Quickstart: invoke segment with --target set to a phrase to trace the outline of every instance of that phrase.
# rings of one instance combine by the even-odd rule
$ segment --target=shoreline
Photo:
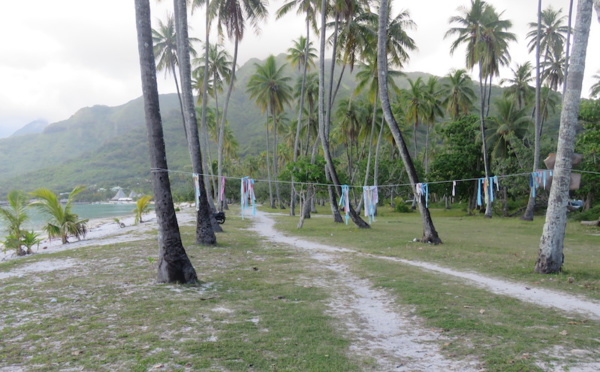
[[[54,253],[74,249],[96,245],[100,246],[104,245],[130,241],[139,239],[139,234],[157,227],[156,215],[154,210],[144,214],[144,222],[137,225],[134,224],[135,216],[123,216],[124,218],[119,218],[120,216],[95,218],[88,221],[86,235],[81,240],[71,237],[69,243],[63,245],[59,238],[49,240],[46,233],[42,231],[36,231],[43,238],[39,245],[32,247],[33,254],[22,256],[17,256],[13,249],[3,252],[0,248],[0,263],[16,259],[34,256],[39,254]],[[180,206],[175,207],[181,209],[176,214],[180,226],[187,224],[194,220],[195,216],[190,212],[196,209]],[[125,227],[121,227],[113,220],[118,217],[119,221],[125,225]]]

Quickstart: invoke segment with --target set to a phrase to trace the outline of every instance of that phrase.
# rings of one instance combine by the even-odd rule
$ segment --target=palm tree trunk
[[[322,11],[321,14],[321,25],[319,65],[319,98],[318,102],[319,124],[319,129],[325,160],[327,165],[327,169],[336,188],[336,193],[341,194],[341,189],[339,179],[337,175],[330,151],[328,137],[329,133],[325,112],[325,94],[324,90],[325,82],[324,72],[325,68],[324,64],[325,56],[326,18],[326,12]],[[360,228],[370,228],[370,225],[368,224],[357,215],[354,209],[350,206],[349,214],[355,224]],[[326,9],[327,4],[327,0],[322,0],[322,9]]]
[[[274,209],[275,207],[273,196],[272,187],[271,174],[270,151],[270,142],[269,127],[268,119],[267,117],[266,130],[266,161],[267,173],[269,193],[270,208]]]
[[[279,182],[277,182],[278,176],[278,153],[277,155],[278,149],[278,121],[277,117],[273,112],[274,136],[273,160],[273,178],[275,181],[275,185],[277,205],[278,205],[280,209],[284,209],[281,199],[280,191]]]
[[[538,0],[538,6],[536,48],[536,85],[534,131],[534,143],[533,164],[533,168],[532,172],[536,172],[539,167],[540,137],[541,139],[541,124],[540,120],[541,116],[541,84],[540,61],[540,53],[541,25],[542,4],[542,0]],[[526,209],[521,219],[527,221],[533,221],[534,217],[535,201],[535,196],[531,192]]]
[[[486,95],[486,91],[483,80],[482,64],[479,62],[479,74],[480,96],[481,101],[480,104],[480,128],[482,139],[482,155],[484,163],[484,171],[486,179],[489,179],[490,175],[490,171],[488,159],[486,139],[485,130],[486,130],[485,121],[485,117]],[[486,205],[485,218],[492,218],[492,204],[490,200]]]
[[[567,204],[569,197],[569,189],[576,130],[578,119],[579,107],[585,66],[585,62],[592,15],[592,0],[579,0],[574,36],[572,60],[566,94],[563,101],[563,107],[561,114],[556,161],[553,172],[553,182],[550,193],[547,212],[539,247],[539,253],[535,268],[535,272],[544,274],[560,272],[564,260],[563,249],[567,218]]]
[[[200,192],[200,200],[197,214],[196,235],[196,240],[197,244],[210,245],[216,244],[216,238],[212,224],[213,216],[208,202],[206,189],[204,183],[202,160],[194,103],[191,85],[191,70],[188,35],[186,0],[174,0],[178,56],[180,67],[181,83],[186,125],[188,132],[188,147],[190,154],[193,172],[199,174]]]
[[[375,95],[373,111],[371,127],[368,146],[369,147],[367,160],[367,164],[365,172],[364,186],[367,186],[370,172],[371,161],[372,149],[372,144],[376,123],[377,106],[378,100],[378,94],[376,93]]]
[[[152,175],[155,203],[155,208],[158,224],[158,233],[159,255],[157,280],[161,283],[171,282],[192,283],[198,282],[196,272],[187,255],[182,243],[170,188],[168,173],[162,170],[168,169],[160,112],[158,90],[156,79],[155,63],[152,45],[152,35],[150,15],[150,5],[148,0],[135,0],[135,5],[138,45],[145,115],[150,154],[150,163],[153,170]]]
[[[299,142],[301,125],[302,121],[302,113],[304,105],[304,99],[308,61],[309,47],[310,43],[309,39],[310,35],[310,20],[308,12],[306,18],[306,42],[304,54],[304,63],[302,75],[302,79],[300,96],[300,100],[298,112],[298,116],[296,130],[296,134],[294,144],[293,161],[296,162],[298,153]],[[293,216],[295,215],[295,205],[296,195],[294,189],[294,178],[292,177],[291,195],[290,204],[290,215]]]
[[[379,93],[382,107],[385,118],[397,144],[414,192],[416,192],[416,184],[419,182],[417,174],[406,144],[392,113],[389,98],[387,86],[387,72],[388,68],[387,64],[386,37],[386,21],[388,18],[388,0],[381,0],[379,12],[377,55],[379,87]],[[423,235],[421,241],[436,244],[442,244],[425,203],[424,196],[421,196],[421,201],[419,207],[423,224]]]
[[[564,80],[562,96],[564,98],[566,91],[568,77],[570,57],[570,48],[571,32],[572,24],[573,4],[573,0],[569,1],[568,25],[567,37],[565,51],[565,57],[564,76]],[[596,11],[598,11],[600,17],[600,9]]]
[[[187,140],[187,132],[184,114],[183,104],[181,95],[180,90],[178,79],[177,80],[177,75],[174,64],[172,64],[171,67],[174,78],[178,98],[180,106],[181,113],[182,119],[182,123],[186,140]]]

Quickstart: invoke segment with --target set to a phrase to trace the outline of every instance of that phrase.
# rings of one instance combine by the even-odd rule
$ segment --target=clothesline
[[[424,182],[423,183],[428,185],[437,184],[461,182],[478,181],[484,177],[478,177],[474,178],[451,180]],[[271,180],[270,182],[285,184],[293,184],[319,186],[333,186],[333,184],[300,182],[296,181],[291,181]],[[195,173],[184,171],[166,169],[152,168],[150,171],[154,173],[159,172],[178,173],[193,176]],[[524,173],[519,173],[504,175],[493,176],[499,178],[504,178],[522,176],[527,176],[531,175],[531,172],[522,172]],[[377,185],[379,188],[412,186],[411,182],[410,183],[397,184]],[[600,172],[575,170],[571,173],[584,173],[600,175]],[[247,177],[238,177],[222,176],[223,178],[231,180],[241,180]],[[347,187],[363,189],[363,185],[358,186],[350,185]],[[255,179],[256,182],[269,182],[265,179]],[[202,174],[205,177],[217,177],[216,175]]]

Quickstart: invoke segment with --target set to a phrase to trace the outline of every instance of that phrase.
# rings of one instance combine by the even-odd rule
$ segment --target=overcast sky
[[[133,0],[30,0],[26,1],[3,1],[0,5],[0,34],[2,38],[0,57],[0,137],[5,137],[31,121],[41,118],[53,122],[66,119],[83,107],[97,105],[117,106],[141,96]],[[401,9],[408,9],[418,28],[409,32],[420,49],[412,54],[405,71],[422,71],[444,76],[453,68],[463,68],[465,55],[458,50],[453,58],[449,56],[449,40],[444,40],[443,36],[449,27],[448,18],[456,14],[458,6],[469,6],[470,0],[439,0],[409,1],[394,0],[395,15]],[[269,55],[285,52],[290,46],[292,40],[303,34],[304,26],[303,18],[293,13],[280,20],[270,19],[258,36],[248,31],[239,49],[239,65],[253,57],[263,59]],[[504,17],[513,21],[513,31],[518,37],[518,43],[511,45],[512,65],[534,59],[527,52],[525,37],[529,22],[535,21],[537,4],[536,0],[487,0],[500,11],[505,11]],[[598,73],[600,68],[600,48],[594,47],[600,44],[600,27],[594,14],[588,53],[583,96],[588,96],[593,74]],[[152,0],[153,28],[157,25],[157,19],[165,19],[172,6],[172,0],[163,0],[160,4]],[[203,40],[201,10],[190,19],[193,28],[189,34]],[[159,72],[159,89],[161,93],[175,92],[172,78]],[[567,14],[569,0],[543,0],[544,8],[548,5],[563,9],[563,14]],[[284,1],[271,1],[270,9],[272,14]]]

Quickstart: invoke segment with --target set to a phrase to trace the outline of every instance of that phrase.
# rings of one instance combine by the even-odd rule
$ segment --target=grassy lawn
[[[481,216],[459,215],[456,210],[432,210],[432,216],[436,229],[444,243],[437,246],[413,242],[413,238],[420,238],[422,233],[421,219],[417,212],[405,214],[392,212],[390,208],[380,208],[378,217],[369,229],[358,229],[352,224],[335,224],[329,216],[314,214],[312,219],[306,219],[302,229],[296,229],[297,217],[278,216],[277,228],[286,233],[300,236],[326,244],[348,247],[361,252],[430,262],[461,270],[467,270],[530,283],[545,287],[583,295],[595,299],[600,299],[600,235],[600,228],[581,225],[577,222],[570,222],[567,227],[564,252],[565,260],[562,273],[555,275],[540,275],[532,272],[537,258],[540,238],[544,221],[544,217],[537,216],[533,222],[522,221],[517,218],[498,218],[486,219]],[[330,211],[324,207],[320,207],[324,214]]]
[[[224,233],[218,235],[218,247],[193,246],[194,227],[182,227],[182,234],[189,255],[202,282],[198,286],[160,285],[155,283],[156,232],[152,232],[139,241],[105,246],[94,246],[0,263],[0,273],[44,261],[73,264],[70,268],[0,279],[0,367],[11,366],[34,371],[66,370],[113,371],[179,370],[220,371],[346,371],[373,370],[373,362],[348,351],[350,342],[339,328],[340,319],[332,319],[326,310],[331,296],[327,289],[309,284],[324,272],[315,269],[315,262],[299,249],[262,240],[248,229],[251,219],[241,220],[235,210],[229,211]],[[347,254],[342,258],[356,277],[368,278],[375,287],[385,288],[396,303],[409,306],[423,327],[435,329],[447,337],[439,340],[445,356],[460,359],[474,354],[488,371],[528,371],[545,370],[536,364],[562,360],[567,363],[600,361],[599,322],[526,303],[465,285],[463,281],[394,262]],[[461,270],[470,270],[599,299],[600,273],[597,229],[585,228],[575,223],[569,224],[563,274],[542,276],[532,273],[543,220],[538,217],[534,223],[511,219],[458,216],[456,212],[434,211],[434,222],[445,244],[436,246],[411,242],[421,234],[419,214],[399,214],[383,209],[370,230],[359,230],[350,225],[334,224],[329,217],[314,215],[301,230],[296,229],[297,217],[277,215],[277,229],[318,242],[351,248],[365,253],[431,262]]]
[[[290,251],[288,247],[278,247],[261,241],[243,229],[249,222],[231,216],[225,226],[227,232],[218,235],[219,243],[217,247],[202,247],[189,244],[194,237],[194,228],[182,228],[188,252],[202,282],[200,286],[160,285],[155,283],[156,263],[149,258],[156,256],[155,232],[148,236],[146,240],[103,247],[93,247],[35,256],[0,264],[0,273],[45,260],[77,262],[72,268],[8,278],[0,281],[0,366],[20,366],[28,370],[43,371],[72,369],[116,371],[145,371],[151,369],[182,370],[221,370],[244,371],[248,370],[347,371],[358,370],[362,362],[347,355],[348,342],[335,331],[332,320],[325,313],[327,293],[320,289],[298,284],[296,277],[311,277],[306,270],[306,257]]]

